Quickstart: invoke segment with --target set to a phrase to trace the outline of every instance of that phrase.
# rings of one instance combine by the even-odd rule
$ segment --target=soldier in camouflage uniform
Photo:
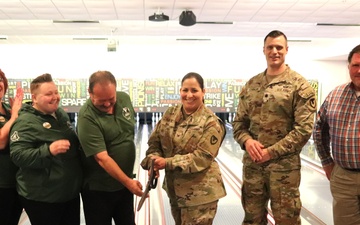
[[[144,169],[149,169],[150,163],[150,159],[155,159],[155,170],[165,169],[165,175],[163,187],[166,191],[170,200],[171,209],[176,225],[211,225],[216,213],[218,200],[226,195],[225,189],[218,164],[215,160],[226,131],[224,125],[218,117],[209,109],[204,105],[203,100],[205,91],[202,77],[196,73],[189,73],[183,78],[180,91],[182,104],[171,107],[166,111],[148,140],[149,147],[141,164]]]
[[[277,225],[292,225],[301,224],[300,216],[301,204],[299,189],[300,181],[300,153],[302,148],[307,142],[311,135],[314,122],[314,114],[316,110],[316,104],[315,91],[303,77],[285,64],[285,56],[288,51],[287,38],[282,32],[274,30],[265,37],[263,51],[267,61],[267,69],[263,72],[250,79],[241,91],[236,115],[233,122],[233,132],[234,138],[245,151],[243,159],[243,173],[242,202],[245,213],[243,225],[252,224],[267,225],[267,208],[269,200],[272,212]]]

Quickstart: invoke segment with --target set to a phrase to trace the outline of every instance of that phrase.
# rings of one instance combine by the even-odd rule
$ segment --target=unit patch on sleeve
[[[213,135],[212,137],[211,135],[210,141],[211,145],[215,145],[218,141],[218,138]]]
[[[122,114],[123,114],[124,117],[128,120],[130,120],[131,116],[130,109],[128,107],[124,107],[123,110]]]
[[[11,141],[15,142],[19,140],[21,138],[18,136],[18,132],[16,131],[14,132],[13,133],[10,138]]]

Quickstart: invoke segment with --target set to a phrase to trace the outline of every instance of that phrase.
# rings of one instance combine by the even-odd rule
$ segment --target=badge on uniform
[[[123,112],[122,113],[124,117],[128,120],[130,120],[130,109],[128,107],[124,107],[123,110]]]
[[[44,128],[49,129],[51,128],[51,124],[48,122],[44,122],[43,125]]]
[[[10,138],[10,140],[14,142],[19,140],[20,138],[17,131],[13,132],[13,133]]]
[[[213,135],[212,137],[211,135],[210,141],[211,145],[215,145],[218,141],[218,138],[217,137]]]

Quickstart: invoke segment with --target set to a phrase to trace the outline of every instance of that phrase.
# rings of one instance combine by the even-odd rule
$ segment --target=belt
[[[348,171],[356,172],[360,172],[360,169],[348,168],[342,168]]]

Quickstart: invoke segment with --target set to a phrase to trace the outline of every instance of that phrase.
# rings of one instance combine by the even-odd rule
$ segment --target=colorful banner
[[[180,96],[181,81],[178,79],[144,79],[146,80],[126,78],[127,79],[117,79],[117,91],[127,92],[132,100],[133,106],[136,112],[164,112],[170,106],[181,103]],[[238,101],[238,96],[242,88],[245,84],[245,81],[241,79],[205,79],[204,84],[205,92],[204,103],[215,112],[225,112],[227,113],[236,112]],[[89,97],[88,90],[88,79],[53,79],[58,88],[61,99],[60,106],[64,108],[66,112],[78,112],[80,108]],[[24,101],[31,101],[30,87],[31,79],[8,79],[9,88],[4,100],[8,102],[8,98],[15,96],[17,87],[22,87],[24,91]],[[314,80],[309,80],[310,84],[315,90],[318,96],[319,89],[318,81]]]
[[[70,112],[77,112],[80,108],[86,101],[88,97],[87,84],[87,80],[80,80],[60,79],[54,79],[54,82],[57,86],[60,97],[60,105],[65,111]]]

